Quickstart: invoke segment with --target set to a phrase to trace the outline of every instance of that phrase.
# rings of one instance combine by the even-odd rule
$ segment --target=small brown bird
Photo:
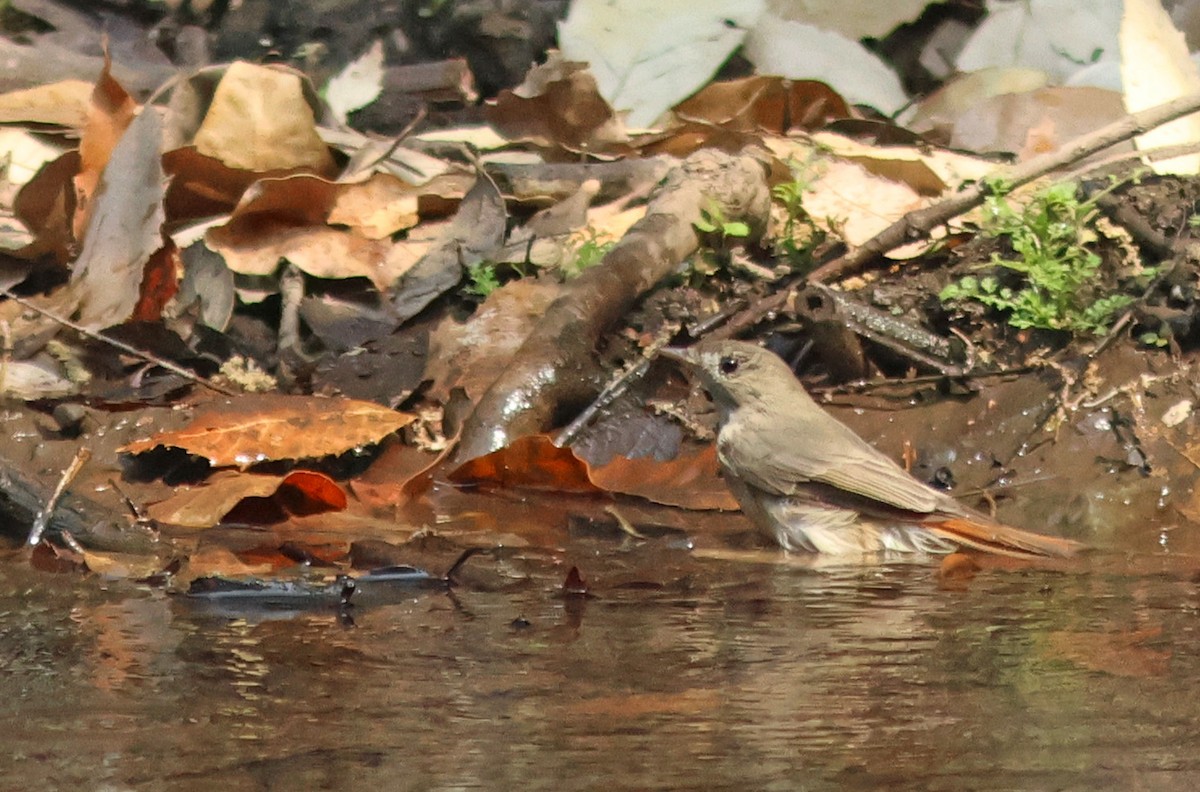
[[[719,410],[718,456],[728,485],[746,514],[765,534],[787,550],[846,555],[885,551],[948,553],[963,547],[1018,557],[1070,556],[1080,549],[1079,543],[1008,527],[964,506],[946,494],[920,482],[817,405],[781,358],[752,344],[734,341],[704,341],[690,348],[662,350],[667,356],[686,363],[697,373]]]

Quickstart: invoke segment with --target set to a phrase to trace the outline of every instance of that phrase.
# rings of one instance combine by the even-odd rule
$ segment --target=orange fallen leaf
[[[451,471],[448,477],[451,482],[464,485],[485,485],[583,493],[605,492],[631,495],[662,504],[697,510],[737,510],[738,504],[718,477],[715,447],[709,447],[694,455],[682,455],[674,460],[662,462],[649,458],[631,459],[616,457],[604,466],[592,468],[570,449],[557,447],[547,435],[535,435],[518,439],[505,448],[466,462]]]
[[[323,473],[299,470],[283,476],[267,475],[222,471],[210,477],[204,484],[179,490],[171,497],[148,506],[148,514],[159,522],[181,527],[204,528],[216,525],[227,519],[258,524],[276,522],[290,515],[300,516],[344,509],[348,501],[345,493],[338,484]]]
[[[215,467],[235,466],[244,469],[260,462],[317,458],[339,454],[379,441],[414,420],[414,416],[398,412],[374,403],[348,399],[263,394],[244,396],[225,401],[223,406],[197,414],[189,425],[178,431],[164,433],[125,445],[120,451],[136,455],[159,446],[176,447],[205,458]]]
[[[591,480],[600,487],[611,492],[637,496],[656,503],[694,510],[736,510],[740,507],[719,476],[715,445],[709,445],[696,454],[681,454],[672,460],[662,462],[649,457],[630,459],[618,456],[605,465],[591,469]]]
[[[106,50],[104,66],[93,90],[87,119],[80,141],[80,170],[75,176],[76,205],[73,227],[75,240],[82,239],[92,212],[91,200],[99,185],[101,175],[114,149],[135,115],[138,104],[111,75],[111,61]]]
[[[598,493],[603,491],[590,480],[586,463],[569,449],[556,446],[547,435],[533,435],[520,438],[504,448],[461,464],[449,473],[449,481],[464,485],[485,485],[542,489],[565,492]]]

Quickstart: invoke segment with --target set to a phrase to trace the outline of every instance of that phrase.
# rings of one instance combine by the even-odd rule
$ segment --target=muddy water
[[[0,709],[5,723],[3,789],[288,789],[734,789],[825,790],[1194,789],[1200,786],[1200,623],[1192,563],[1150,555],[1132,559],[1099,553],[1078,569],[988,569],[956,590],[943,588],[928,565],[809,569],[731,559],[702,560],[667,541],[620,544],[577,539],[568,554],[587,560],[594,596],[563,597],[560,568],[541,576],[493,575],[454,591],[397,591],[342,613],[320,608],[285,619],[207,611],[135,584],[39,574],[12,562],[0,566]]]

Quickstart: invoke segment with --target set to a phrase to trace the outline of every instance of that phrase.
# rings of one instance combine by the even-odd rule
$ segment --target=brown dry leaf
[[[206,244],[222,255],[232,272],[260,276],[274,274],[282,258],[314,277],[333,279],[367,277],[380,291],[390,286],[412,265],[406,257],[394,255],[390,235],[416,222],[416,193],[396,178],[381,174],[361,184],[340,184],[310,174],[297,174],[279,178],[263,178],[245,192],[227,223],[206,232]]]
[[[415,417],[372,403],[347,399],[261,394],[238,397],[199,414],[185,428],[131,443],[120,449],[124,453],[138,454],[159,446],[176,447],[205,458],[215,467],[234,466],[244,468],[266,461],[308,459],[343,453],[376,442],[410,423]]]
[[[1166,675],[1173,652],[1149,647],[1145,643],[1161,638],[1161,626],[1137,630],[1105,632],[1060,631],[1049,634],[1050,648],[1053,654],[1086,669],[1106,673],[1114,676],[1140,678]]]
[[[208,247],[222,256],[230,270],[240,274],[262,276],[270,275],[278,271],[280,259],[285,259],[302,271],[315,277],[330,279],[366,277],[381,291],[392,285],[412,264],[394,253],[391,241],[366,239],[351,231],[320,226],[297,228],[282,228],[253,235],[237,237],[222,232],[226,229],[211,229],[205,237]]]
[[[369,239],[386,239],[398,232],[415,226],[419,220],[418,209],[419,191],[394,176],[384,173],[376,173],[364,182],[340,185],[326,222],[350,227]]]
[[[590,478],[596,485],[609,492],[636,496],[656,503],[694,510],[737,510],[739,505],[719,476],[715,445],[710,444],[696,454],[683,454],[668,462],[661,462],[649,457],[633,459],[617,456],[606,464],[590,470]]]
[[[452,443],[439,453],[430,452],[402,443],[393,443],[383,450],[367,471],[350,482],[349,487],[359,502],[369,509],[395,508],[425,491],[432,482],[430,474],[452,450]]]
[[[119,83],[110,75],[111,62],[106,52],[104,67],[95,85],[80,143],[80,171],[75,175],[76,205],[72,229],[76,240],[82,240],[92,212],[92,198],[98,187],[102,174],[113,152],[135,116],[138,105]]]
[[[232,168],[260,172],[282,169],[304,168],[332,176],[334,164],[327,147],[316,131],[314,112],[305,95],[303,77],[298,73],[281,67],[261,66],[239,61],[230,65],[218,84],[211,103],[194,140],[197,152],[216,158]]]
[[[461,485],[482,485],[539,489],[562,492],[597,493],[603,491],[590,480],[586,464],[569,449],[557,447],[547,435],[534,435],[518,439],[506,447],[486,455],[465,462],[449,473],[448,480]]]
[[[999,95],[1029,92],[1044,87],[1047,83],[1047,74],[1041,70],[1018,67],[990,67],[952,77],[941,87],[917,103],[914,108],[913,114],[906,126],[913,131],[925,135],[932,133],[940,141],[948,140],[959,117],[970,111],[981,102]]]
[[[284,476],[252,474],[221,470],[199,486],[181,489],[169,498],[150,505],[146,511],[152,518],[165,524],[189,528],[207,528],[218,524],[249,499],[271,500],[269,512],[278,516],[311,514],[343,509],[347,506],[347,498],[340,486],[326,475],[310,471],[294,471]],[[272,522],[277,520],[238,520],[242,522]]]
[[[532,68],[521,85],[514,89],[503,91],[485,107],[487,120],[502,134],[514,141],[528,141],[544,147],[560,147],[573,152],[587,151],[591,153],[620,150],[627,141],[627,135],[613,110],[599,93],[595,79],[585,64],[564,61],[560,53],[551,51],[546,63]]]
[[[0,123],[34,123],[78,129],[83,128],[92,109],[92,97],[97,86],[82,80],[65,80],[44,85],[0,94]]]
[[[937,196],[948,188],[957,189],[965,182],[976,181],[993,173],[997,167],[994,161],[942,149],[916,146],[869,146],[845,136],[829,132],[818,132],[811,136],[812,141],[838,157],[858,163],[877,176],[904,183],[922,195]],[[782,152],[795,151],[794,143],[768,141],[768,147]]]
[[[665,463],[649,459],[631,460],[619,457],[594,470],[570,449],[556,446],[548,435],[535,435],[521,438],[504,448],[462,464],[448,474],[449,481],[464,485],[483,485],[580,493],[606,492],[631,495],[658,503],[696,510],[736,510],[739,506],[717,475],[715,447]]]
[[[13,213],[35,237],[33,243],[19,253],[22,258],[32,259],[51,254],[58,263],[65,263],[71,258],[75,240],[71,228],[75,203],[75,193],[72,178],[79,168],[79,153],[72,150],[42,167],[34,177],[21,188],[14,201]]]
[[[189,146],[167,152],[163,157],[163,168],[171,178],[165,201],[168,215],[174,221],[211,217],[231,212],[239,202],[243,195],[263,175],[230,167],[215,158],[206,156]]]
[[[681,119],[732,128],[741,131],[761,131],[784,135],[795,129],[811,130],[820,128],[833,120],[853,117],[849,106],[833,89],[821,82],[805,80],[788,80],[775,76],[759,75],[736,80],[711,83],[677,106],[673,111]]]
[[[161,320],[164,307],[175,297],[179,290],[180,277],[184,269],[180,250],[169,238],[161,248],[151,255],[144,268],[139,298],[130,319],[134,321],[155,322]]]
[[[113,151],[101,177],[79,257],[73,266],[71,286],[79,301],[78,322],[91,329],[108,327],[124,321],[130,317],[140,297],[144,266],[163,243],[165,177],[161,164],[161,123],[157,109],[147,108],[129,126]]]

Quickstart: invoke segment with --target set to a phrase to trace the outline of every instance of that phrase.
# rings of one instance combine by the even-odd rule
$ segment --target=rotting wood
[[[634,303],[699,248],[700,237],[695,225],[704,211],[715,207],[725,219],[748,222],[755,237],[764,231],[770,200],[765,164],[749,154],[733,156],[712,149],[696,152],[671,172],[652,196],[645,216],[606,254],[602,262],[569,283],[563,296],[552,304],[511,361],[507,370],[485,393],[467,421],[455,458],[461,462],[500,449],[516,438],[550,429],[560,417],[585,406],[600,390],[604,377],[593,355],[600,338],[624,316]]]

